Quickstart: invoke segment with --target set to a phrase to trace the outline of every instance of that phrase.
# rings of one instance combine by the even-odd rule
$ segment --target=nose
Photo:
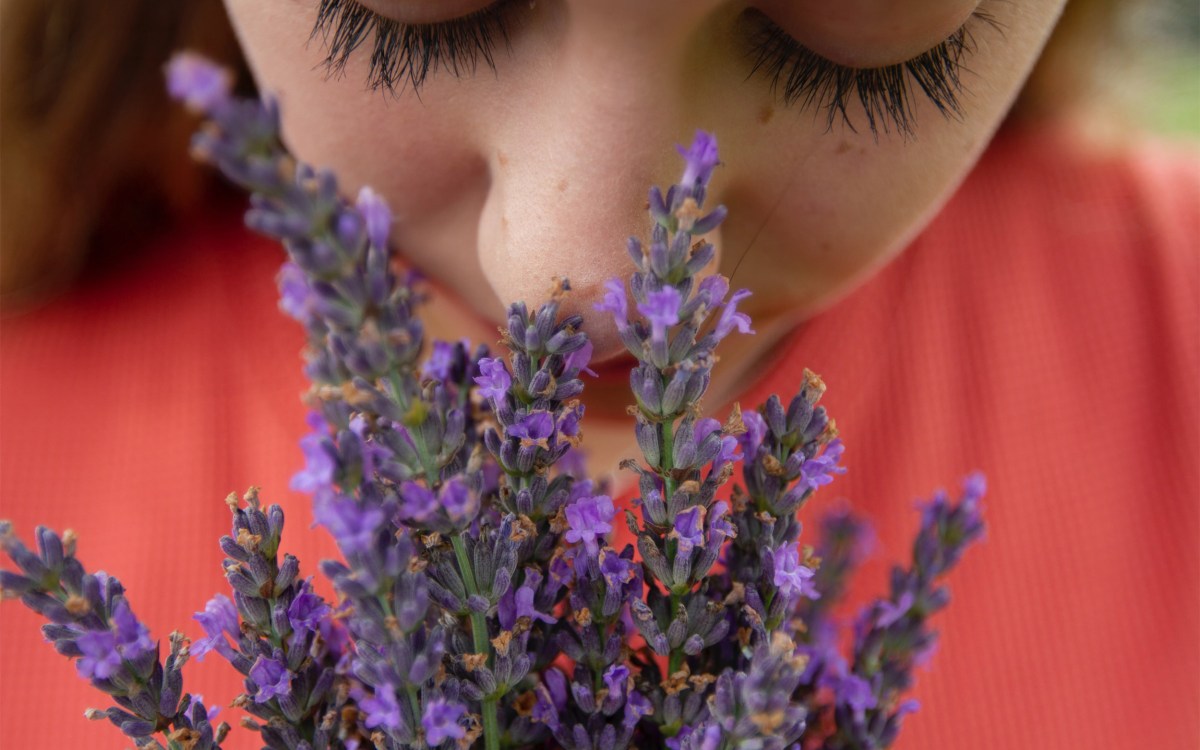
[[[650,226],[646,195],[652,183],[665,188],[681,175],[682,165],[673,145],[688,142],[695,127],[694,108],[685,105],[678,77],[687,47],[686,31],[640,39],[646,33],[579,17],[569,19],[553,62],[523,77],[509,92],[504,110],[489,127],[488,152],[490,183],[477,234],[480,266],[498,298],[506,303],[523,300],[532,305],[547,299],[556,277],[570,279],[572,291],[563,303],[567,311],[583,314],[597,362],[624,351],[610,318],[593,310],[608,279],[626,277],[634,268],[625,247],[629,235],[647,239]],[[709,200],[714,206],[719,195],[719,177]],[[605,32],[625,34],[620,40],[605,36]],[[719,237],[709,237],[720,252]]]

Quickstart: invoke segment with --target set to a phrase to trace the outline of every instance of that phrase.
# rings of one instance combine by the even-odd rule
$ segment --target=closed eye
[[[763,75],[783,103],[812,110],[825,119],[828,130],[839,120],[854,132],[849,110],[856,103],[861,107],[871,132],[877,137],[881,129],[885,134],[894,130],[906,138],[913,137],[916,123],[914,104],[918,95],[928,99],[946,117],[956,119],[962,116],[963,72],[969,72],[963,63],[976,48],[972,27],[979,22],[998,30],[998,24],[990,15],[977,9],[963,26],[933,48],[907,61],[882,67],[856,68],[835,63],[801,44],[760,11],[750,8],[742,15],[752,67],[749,77]]]
[[[407,24],[385,17],[352,0],[321,0],[311,38],[321,40],[327,52],[324,64],[330,77],[342,75],[351,55],[364,45],[371,51],[367,83],[368,88],[398,94],[409,87],[416,93],[441,68],[456,77],[475,73],[481,63],[495,71],[495,51],[500,43],[508,47],[507,12],[513,0],[500,0],[462,17],[435,23]]]

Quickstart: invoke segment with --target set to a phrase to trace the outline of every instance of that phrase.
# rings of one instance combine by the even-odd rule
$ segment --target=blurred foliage
[[[1152,47],[1143,55],[1143,70],[1130,81],[1129,102],[1141,124],[1163,134],[1188,137],[1200,137],[1200,0],[1161,0],[1150,6],[1138,21],[1142,28],[1139,37]]]

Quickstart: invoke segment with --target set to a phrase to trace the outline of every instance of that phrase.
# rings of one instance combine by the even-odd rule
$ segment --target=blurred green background
[[[1154,44],[1158,49],[1148,50],[1142,59],[1145,70],[1127,79],[1121,97],[1127,104],[1136,121],[1160,133],[1187,138],[1200,137],[1200,0],[1162,0],[1151,5],[1136,17],[1134,29],[1140,43]],[[1114,73],[1119,72],[1119,61],[1113,60]]]

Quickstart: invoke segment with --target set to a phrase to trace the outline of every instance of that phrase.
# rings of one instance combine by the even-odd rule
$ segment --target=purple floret
[[[795,543],[785,544],[771,551],[770,555],[773,566],[773,582],[783,596],[790,600],[800,596],[806,596],[812,599],[818,599],[819,595],[812,581],[815,572],[801,563],[798,549]]]
[[[373,695],[368,696],[364,693],[356,696],[359,709],[366,714],[364,723],[367,728],[372,729],[381,727],[392,730],[399,729],[403,723],[400,707],[396,695],[396,691],[391,685],[384,683],[377,686]]]
[[[699,284],[697,288],[697,295],[706,297],[708,301],[708,309],[711,310],[723,303],[725,295],[727,294],[729,286],[729,282],[727,278],[719,274],[714,274],[704,278]]]
[[[751,320],[748,314],[736,311],[738,302],[750,296],[751,292],[745,288],[734,293],[724,307],[718,320],[714,333],[718,340],[725,338],[736,327],[741,334],[755,334],[754,330],[750,328]]]
[[[301,268],[294,263],[289,261],[283,264],[277,276],[277,283],[280,293],[279,307],[283,312],[306,326],[313,319],[315,304],[314,295],[307,276]]]
[[[876,620],[877,627],[887,628],[897,622],[911,609],[914,602],[913,591],[905,590],[895,603],[888,601],[880,602]]]
[[[167,87],[169,95],[173,98],[184,103],[189,109],[201,113],[211,113],[225,105],[229,100],[233,82],[230,74],[227,70],[198,54],[186,52],[175,55],[167,64]]]
[[[730,510],[729,505],[726,501],[718,501],[713,506],[709,515],[708,523],[710,536],[709,545],[724,543],[725,539],[737,537],[737,530],[729,515]]]
[[[300,439],[300,446],[306,458],[306,467],[292,477],[290,489],[306,492],[316,492],[331,485],[336,467],[333,449],[323,420],[319,413],[314,412],[309,415],[308,422],[314,431]]]
[[[653,713],[653,705],[650,700],[634,689],[629,694],[626,699],[624,712],[623,725],[627,728],[631,728],[636,725],[641,718]]]
[[[75,642],[83,654],[76,663],[77,670],[82,677],[92,679],[106,679],[115,674],[121,667],[122,659],[116,648],[116,636],[108,630],[85,631]]]
[[[454,356],[456,349],[456,344],[442,341],[434,341],[431,354],[422,367],[422,375],[426,377],[444,381],[449,379],[451,369],[454,363]]]
[[[392,221],[392,213],[385,200],[369,187],[363,187],[357,197],[356,206],[362,215],[365,222],[369,240],[376,247],[380,249],[386,249]]]
[[[622,331],[628,328],[628,302],[623,280],[618,279],[609,279],[604,285],[606,292],[601,302],[595,304],[594,309],[598,311],[606,311],[611,313],[618,329]]]
[[[678,152],[685,159],[686,165],[685,170],[680,182],[684,186],[692,189],[697,182],[706,185],[710,179],[712,171],[719,163],[718,149],[715,137],[711,134],[698,129],[690,146],[686,148],[681,145],[676,146]]]
[[[845,474],[846,468],[836,465],[844,451],[844,446],[840,439],[834,439],[826,447],[822,454],[804,462],[801,468],[801,482],[805,484],[812,489],[831,483],[835,474]]]
[[[319,596],[312,592],[310,581],[306,580],[301,585],[301,592],[292,601],[288,608],[287,614],[290,626],[298,634],[318,631],[321,620],[329,615],[331,610],[327,603]]]
[[[743,454],[738,450],[740,445],[736,437],[729,435],[721,437],[721,447],[717,455],[714,459],[713,467],[715,471],[719,471],[727,464],[742,460]]]
[[[621,664],[612,664],[604,673],[602,677],[603,682],[609,691],[610,695],[624,695],[630,674],[629,668]]]
[[[191,652],[200,662],[204,657],[210,650],[215,650],[227,659],[233,659],[234,651],[226,640],[226,634],[236,641],[240,634],[237,611],[232,601],[224,594],[217,594],[206,603],[204,611],[195,613],[192,618],[200,623],[207,636],[194,641],[191,647]]]
[[[254,696],[254,702],[263,703],[274,697],[285,696],[290,692],[293,675],[279,659],[259,656],[249,671],[249,678],[258,685],[258,689]],[[276,654],[282,656],[281,652],[277,650]]]
[[[679,323],[679,314],[681,302],[681,296],[678,290],[673,287],[668,286],[659,291],[650,292],[646,296],[646,302],[637,304],[637,309],[651,323],[651,341],[661,343],[666,341],[666,329]]]
[[[150,637],[148,628],[137,620],[125,600],[121,598],[114,607],[112,618],[117,646],[124,659],[132,661],[155,650],[155,645]]]
[[[361,552],[369,548],[375,540],[375,533],[384,522],[384,515],[381,509],[363,505],[352,498],[340,495],[332,490],[319,491],[314,500],[314,518],[317,523],[326,527],[345,553]]]
[[[466,708],[458,703],[439,698],[428,702],[421,721],[426,733],[426,743],[432,746],[436,746],[448,739],[462,739],[465,735],[466,729],[457,722],[466,714]]]
[[[430,489],[419,483],[412,481],[405,481],[400,488],[401,506],[399,514],[402,519],[420,522],[426,520],[437,510],[438,500],[436,496]]]
[[[758,451],[766,436],[768,429],[765,419],[756,411],[750,411],[742,413],[742,420],[746,430],[739,438],[745,459],[750,463],[756,459]]]
[[[581,372],[596,377],[597,373],[588,367],[594,348],[591,341],[587,340],[582,347],[571,352],[565,357],[563,367],[565,372]]]
[[[610,548],[600,549],[600,571],[609,589],[619,591],[629,582],[633,579],[635,570],[634,563],[622,557]]]
[[[611,521],[615,513],[615,508],[610,497],[602,495],[593,497],[584,497],[566,507],[565,514],[569,527],[565,534],[565,538],[568,542],[575,543],[583,542],[590,553],[597,553],[599,540],[612,529]]]
[[[678,554],[687,555],[697,546],[703,544],[704,536],[704,523],[706,512],[704,506],[696,505],[680,513],[676,517],[672,534],[678,541]]]
[[[533,411],[506,428],[507,436],[519,438],[524,446],[534,446],[547,447],[549,438],[555,433],[555,420],[549,411]]]
[[[456,477],[446,482],[442,488],[439,497],[440,504],[445,510],[449,518],[455,522],[462,521],[473,515],[478,506],[477,500],[465,483],[460,479]]]
[[[478,391],[482,397],[496,401],[498,404],[503,402],[511,386],[512,380],[502,358],[481,358],[479,362],[480,375],[473,378],[474,382],[479,386]]]

